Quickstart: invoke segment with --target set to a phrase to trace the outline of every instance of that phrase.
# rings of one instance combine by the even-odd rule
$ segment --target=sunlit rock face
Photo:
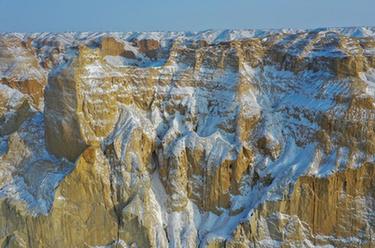
[[[0,34],[0,247],[300,247],[375,247],[375,29],[371,28],[344,28],[311,30],[229,30],[221,32],[208,31],[197,33],[122,33]]]

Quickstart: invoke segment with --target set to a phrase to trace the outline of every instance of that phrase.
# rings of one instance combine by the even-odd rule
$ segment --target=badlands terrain
[[[302,30],[235,30],[194,32],[104,33],[0,33],[0,247],[65,248],[99,247],[118,248],[168,247],[175,248],[204,247],[214,248],[279,247],[375,247],[375,27]]]

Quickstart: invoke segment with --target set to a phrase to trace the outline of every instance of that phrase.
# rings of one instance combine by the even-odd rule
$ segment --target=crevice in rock
[[[121,196],[120,194],[120,190],[115,186],[118,184],[115,179],[119,176],[118,174],[117,167],[120,166],[116,160],[116,155],[114,149],[113,144],[111,144],[104,148],[103,153],[107,159],[110,166],[110,178],[109,178],[111,193],[111,198],[114,209],[114,212],[116,216],[117,224],[117,238],[115,242],[114,241],[115,247],[116,248],[120,247],[119,246],[120,238],[120,230],[123,224],[122,221],[122,209],[121,204],[118,203]]]
[[[7,248],[9,248],[10,241],[13,235],[10,235],[6,237],[2,245],[2,247]]]

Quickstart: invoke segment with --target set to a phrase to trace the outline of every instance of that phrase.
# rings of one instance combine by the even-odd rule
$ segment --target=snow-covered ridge
[[[374,163],[375,146],[371,144],[375,112],[373,106],[375,78],[371,62],[375,28],[332,28],[308,30],[235,30],[192,32],[69,33],[1,34],[0,41],[5,40],[4,47],[15,46],[27,50],[37,63],[22,66],[20,75],[33,76],[33,70],[48,74],[48,86],[43,90],[42,101],[46,103],[45,108],[40,108],[13,133],[0,138],[0,200],[10,200],[35,215],[49,215],[57,204],[79,208],[82,203],[90,214],[80,222],[79,213],[72,217],[78,220],[73,228],[68,222],[61,235],[75,238],[74,230],[79,229],[85,234],[90,227],[108,230],[114,226],[123,227],[117,217],[137,218],[139,225],[146,229],[155,247],[202,247],[227,242],[236,236],[235,232],[241,225],[254,220],[253,214],[264,204],[278,202],[287,198],[301,177],[326,179],[349,168],[360,168],[365,163]],[[303,217],[276,211],[270,223],[258,217],[266,235],[258,237],[266,247],[278,246],[280,241],[274,237],[272,227],[283,221],[305,221]],[[96,174],[94,178],[86,177],[73,178],[74,185],[64,185],[75,190],[76,181],[84,183],[77,202],[68,193],[54,196],[56,188],[81,171],[61,157],[74,161],[81,160],[82,175]],[[105,247],[113,241],[114,246],[133,244],[128,235],[111,237],[101,244],[90,240],[94,235],[90,232],[85,241],[92,247]],[[109,213],[115,208],[114,222],[108,218],[109,227],[96,226],[98,213]],[[10,84],[1,88],[8,96],[29,95]],[[17,71],[9,70],[2,74],[10,82],[17,82]],[[19,64],[20,60],[4,57],[4,69]],[[81,202],[89,192],[102,192],[109,193]],[[81,247],[81,243],[69,243],[64,247]],[[11,106],[19,106],[12,101],[4,102]],[[294,231],[280,228],[282,234]],[[303,235],[309,233],[309,228],[301,230]],[[23,157],[18,163],[14,158]],[[310,245],[312,239],[305,238]]]
[[[210,30],[195,32],[172,32],[168,31],[158,32],[66,32],[56,33],[52,32],[34,33],[0,33],[0,36],[16,36],[22,39],[30,38],[40,40],[47,40],[52,38],[59,39],[68,43],[72,42],[75,40],[93,40],[108,35],[114,36],[127,41],[132,40],[152,39],[160,41],[165,40],[174,40],[178,39],[194,41],[204,40],[211,44],[235,40],[239,40],[253,38],[263,38],[269,35],[276,34],[287,34],[310,33],[321,33],[332,32],[340,34],[347,37],[363,38],[368,37],[375,37],[375,27],[369,27],[340,27],[328,28],[306,29],[237,29],[215,30]]]

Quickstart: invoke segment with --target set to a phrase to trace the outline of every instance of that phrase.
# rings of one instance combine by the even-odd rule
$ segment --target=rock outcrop
[[[375,101],[375,29],[370,28],[262,31],[255,30],[191,33],[117,33],[0,34],[0,247],[298,247],[371,247],[375,245]]]

